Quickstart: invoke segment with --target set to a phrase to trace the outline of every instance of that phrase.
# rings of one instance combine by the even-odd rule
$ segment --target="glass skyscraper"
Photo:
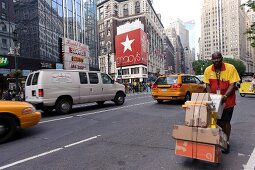
[[[37,59],[39,61],[57,63],[62,62],[61,49],[62,38],[68,38],[81,43],[85,44],[89,46],[90,68],[93,69],[98,69],[97,49],[96,16],[96,4],[95,0],[15,0],[14,3],[15,17],[15,21],[18,34],[18,40],[20,43],[20,51],[21,57]]]

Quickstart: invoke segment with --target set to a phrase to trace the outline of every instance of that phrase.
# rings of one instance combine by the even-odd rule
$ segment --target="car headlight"
[[[23,114],[30,114],[36,111],[37,110],[33,107],[26,107],[28,108],[24,108],[22,111]]]

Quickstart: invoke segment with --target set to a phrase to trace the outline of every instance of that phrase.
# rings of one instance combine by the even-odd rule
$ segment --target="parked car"
[[[27,78],[25,88],[25,100],[30,103],[36,106],[36,108],[41,109],[44,111],[51,111],[55,108],[57,113],[64,114],[69,113],[71,110],[73,105],[78,104],[93,102],[97,102],[99,105],[103,105],[105,101],[113,101],[117,105],[121,105],[124,103],[126,95],[125,92],[125,86],[116,82],[107,74],[96,71],[74,70],[41,70],[30,73]]]
[[[36,111],[34,107],[30,104],[26,102],[12,101],[0,101],[0,143],[6,142],[14,136],[18,128],[27,128],[35,125],[40,121],[41,117],[41,113]]]
[[[194,93],[206,92],[206,88],[204,83],[197,78],[197,77],[193,75],[183,74],[174,74],[170,75],[163,75],[159,77],[158,78],[152,86],[152,95],[153,99],[157,100],[158,103],[162,103],[164,99],[165,100],[182,100],[187,101],[191,99],[191,94]]]

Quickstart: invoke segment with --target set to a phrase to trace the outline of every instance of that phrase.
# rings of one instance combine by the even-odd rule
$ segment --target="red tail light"
[[[158,85],[154,84],[152,85],[152,89],[157,88],[157,86]]]
[[[181,88],[182,84],[172,84],[172,88]]]
[[[38,91],[38,95],[39,97],[43,97],[44,96],[44,92],[43,89],[39,89]]]

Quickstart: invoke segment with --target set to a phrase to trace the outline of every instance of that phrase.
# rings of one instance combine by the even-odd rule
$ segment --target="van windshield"
[[[177,76],[173,76],[169,77],[162,77],[158,78],[154,84],[157,85],[163,85],[172,84],[176,84],[177,82]]]

